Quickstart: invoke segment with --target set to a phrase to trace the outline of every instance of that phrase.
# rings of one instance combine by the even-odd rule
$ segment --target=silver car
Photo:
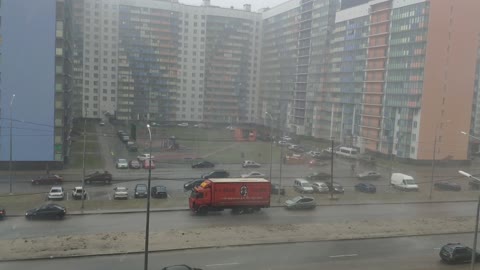
[[[128,189],[125,187],[118,187],[114,188],[114,199],[128,199]]]
[[[312,185],[314,192],[319,193],[329,193],[329,189],[327,184],[323,182],[314,182]]]
[[[316,205],[315,199],[312,197],[302,196],[298,196],[293,198],[286,201],[285,204],[286,209],[290,210],[295,209],[315,209]]]

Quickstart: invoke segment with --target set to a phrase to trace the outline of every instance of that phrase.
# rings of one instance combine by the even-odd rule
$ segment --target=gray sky
[[[252,6],[252,11],[257,11],[262,8],[267,7],[272,7],[280,4],[289,0],[211,0],[211,5],[213,5],[223,7],[227,7],[233,6],[237,9],[242,9],[244,4],[251,4]],[[203,1],[201,0],[179,0],[180,4],[181,3],[192,5],[201,5]]]

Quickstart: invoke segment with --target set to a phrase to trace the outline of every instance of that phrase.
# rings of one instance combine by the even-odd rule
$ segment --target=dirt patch
[[[314,224],[295,224],[236,226],[214,226],[210,227],[180,230],[173,229],[162,232],[152,233],[150,239],[150,250],[164,250],[184,248],[217,247],[232,245],[242,245],[300,241],[334,240],[398,236],[471,232],[474,226],[474,217],[459,217],[457,218],[422,218],[406,220],[384,221],[329,222]],[[142,251],[144,246],[144,233],[137,233],[116,232],[99,234],[32,238],[21,238],[13,240],[0,240],[0,260],[14,259],[59,257],[81,255],[123,253]]]

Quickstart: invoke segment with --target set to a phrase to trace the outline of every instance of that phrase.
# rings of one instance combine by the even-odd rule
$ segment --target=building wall
[[[59,75],[62,73],[57,64],[62,63],[62,59],[68,55],[68,51],[60,43],[56,42],[56,30],[64,34],[60,29],[56,29],[56,0],[37,1],[33,0],[3,0],[0,9],[0,15],[2,19],[2,26],[0,32],[2,42],[0,46],[2,57],[0,65],[1,81],[1,121],[0,160],[5,161],[9,160],[9,138],[10,113],[12,113],[13,123],[13,161],[51,161],[63,159],[63,126],[65,122],[62,111],[66,110],[63,97],[65,86],[59,80],[60,76],[56,76],[56,68]],[[15,94],[12,111],[9,110],[12,94]],[[56,144],[58,151],[53,152]],[[57,117],[59,122],[54,121]],[[56,78],[59,85],[56,85]],[[54,135],[59,136],[58,140]],[[58,157],[54,153],[59,153]],[[61,68],[69,68],[65,66]]]

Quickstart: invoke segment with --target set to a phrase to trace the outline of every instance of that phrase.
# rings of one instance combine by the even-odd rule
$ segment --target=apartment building
[[[34,0],[7,0],[1,2],[0,11],[1,23],[0,36],[0,52],[1,56],[0,69],[0,82],[1,118],[0,161],[5,162],[9,161],[11,156],[16,168],[26,165],[30,166],[48,163],[52,167],[61,167],[69,152],[70,136],[73,116],[71,112],[71,106],[73,82],[71,76],[73,72],[72,61],[73,56],[72,37],[72,7],[70,1],[62,0],[46,0],[41,2]]]
[[[76,17],[83,20],[82,34],[83,48],[79,46],[81,58],[83,80],[78,80],[77,89],[82,88],[83,103],[82,114],[91,118],[99,118],[106,113],[114,114],[119,120],[166,121],[249,122],[256,121],[258,96],[257,90],[261,15],[250,11],[250,6],[246,5],[244,10],[227,9],[213,6],[206,0],[202,6],[191,6],[172,1],[143,0],[139,1],[121,0],[83,0],[83,9],[75,9],[83,14]]]

